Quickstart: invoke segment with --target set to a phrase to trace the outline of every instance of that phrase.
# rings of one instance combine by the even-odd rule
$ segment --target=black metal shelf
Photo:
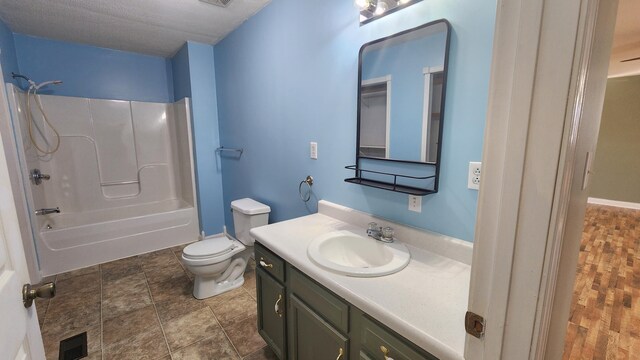
[[[412,187],[408,186],[400,185],[396,185],[389,183],[373,180],[361,178],[353,177],[355,178],[348,178],[344,180],[346,182],[387,190],[418,196],[423,196],[435,193],[435,191],[431,190]]]
[[[363,169],[356,166],[358,165],[351,165],[344,168],[356,171],[356,177],[348,178],[343,181],[347,182],[381,189],[419,196],[423,196],[435,193],[438,191],[434,189],[429,189],[399,184],[398,183],[398,179],[423,180],[435,179],[437,175],[421,176],[413,176]],[[363,177],[361,173],[369,173],[392,177],[393,181],[388,182],[379,180],[368,179]]]

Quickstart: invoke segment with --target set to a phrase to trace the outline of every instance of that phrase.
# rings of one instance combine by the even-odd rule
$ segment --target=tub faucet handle
[[[29,177],[32,182],[36,185],[40,185],[41,184],[43,180],[50,180],[50,175],[46,174],[43,174],[40,170],[36,168],[31,171]]]

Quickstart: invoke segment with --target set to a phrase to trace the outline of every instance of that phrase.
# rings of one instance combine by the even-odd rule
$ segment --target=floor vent
[[[87,332],[82,333],[60,341],[59,356],[59,360],[75,360],[84,358],[88,356],[87,339]]]
[[[214,5],[220,6],[223,7],[227,7],[232,0],[200,0],[200,1]]]

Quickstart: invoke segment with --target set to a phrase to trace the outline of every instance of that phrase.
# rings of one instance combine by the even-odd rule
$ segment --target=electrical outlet
[[[411,195],[409,195],[409,201],[408,210],[416,212],[421,213],[421,203],[422,197]]]
[[[468,181],[468,188],[478,190],[479,188],[480,183],[481,179],[481,162],[470,162],[469,164]]]
[[[310,142],[310,158],[316,160],[317,160],[318,156],[318,153],[317,142]]]

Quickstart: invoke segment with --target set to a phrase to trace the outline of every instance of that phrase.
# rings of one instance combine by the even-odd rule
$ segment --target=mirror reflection
[[[428,25],[367,44],[361,49],[360,60],[360,90],[358,152],[358,157],[396,160],[426,163],[437,163],[441,140],[442,110],[444,106],[444,97],[446,64],[446,55],[448,48],[448,23],[442,20]]]

